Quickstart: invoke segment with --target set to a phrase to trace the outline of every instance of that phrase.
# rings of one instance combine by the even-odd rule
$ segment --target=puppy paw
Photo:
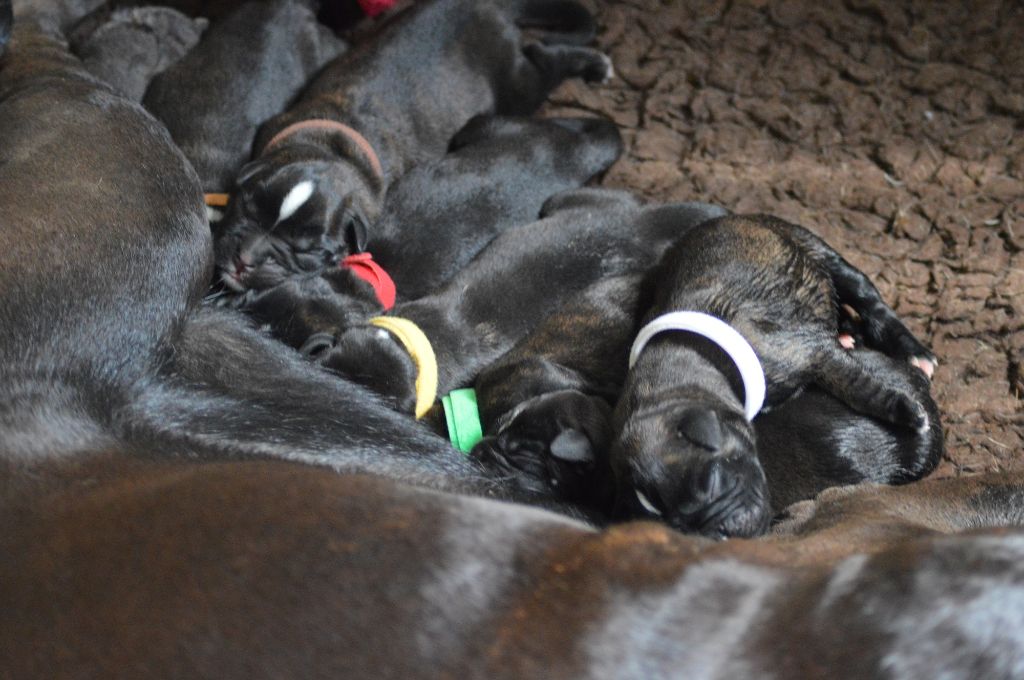
[[[909,363],[922,371],[929,380],[933,379],[934,371],[938,364],[937,359],[932,356],[911,356],[909,359]]]

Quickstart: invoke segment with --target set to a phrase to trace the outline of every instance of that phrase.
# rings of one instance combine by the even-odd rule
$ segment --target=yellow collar
[[[415,414],[417,419],[422,418],[429,410],[436,399],[438,382],[438,368],[435,354],[427,337],[417,325],[408,319],[391,316],[380,316],[369,319],[370,324],[387,330],[395,336],[408,352],[417,368],[418,374],[415,382],[416,394]]]

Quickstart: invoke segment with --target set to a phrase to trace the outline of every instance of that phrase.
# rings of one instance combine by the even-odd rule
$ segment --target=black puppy
[[[542,220],[501,233],[462,271],[434,294],[396,306],[392,316],[412,321],[427,337],[416,346],[388,323],[351,327],[351,296],[317,293],[324,279],[293,280],[262,295],[253,306],[254,314],[278,335],[295,346],[305,338],[303,350],[323,366],[387,395],[399,410],[421,414],[432,405],[434,392],[442,394],[470,383],[478,371],[511,348],[563,302],[600,279],[648,268],[674,239],[694,225],[725,212],[714,206],[696,203],[644,208],[627,194],[603,190],[582,190],[556,196],[546,204]],[[423,392],[424,357],[420,349],[428,343],[436,360],[436,388]]]
[[[120,9],[113,12],[107,20],[92,31],[72,31],[69,41],[72,51],[80,57],[88,71],[103,80],[123,96],[135,102],[141,101],[147,87],[154,76],[176,63],[197,44],[208,23],[204,18],[193,19],[169,7],[150,6]]]
[[[359,318],[360,310],[381,311],[365,297],[367,280],[376,287],[378,301],[388,309],[396,300],[413,300],[439,287],[459,271],[498,234],[507,229],[535,220],[548,197],[579,186],[614,162],[622,148],[617,126],[605,119],[535,119],[480,116],[471,120],[451,141],[452,150],[440,160],[417,166],[391,186],[381,217],[363,255],[372,254],[378,264],[349,262],[354,258],[342,259],[318,281],[301,284],[306,296],[336,299],[335,293],[352,294],[354,318]],[[232,296],[226,288],[210,297],[222,304],[244,308],[259,296],[259,291],[278,281],[274,278],[262,282],[260,269],[250,277],[251,289]],[[300,348],[306,337],[289,340],[289,344]],[[359,279],[351,273],[363,271]],[[336,327],[347,328],[351,322]]]
[[[6,480],[78,464],[92,458],[118,456],[193,459],[265,457],[371,472],[429,485],[486,491],[493,486],[475,466],[442,439],[389,408],[367,390],[328,375],[255,330],[239,312],[199,308],[212,273],[212,250],[198,178],[160,123],[84,71],[58,34],[22,21],[0,65],[0,286],[5,292],[0,302],[0,489],[8,488]]]
[[[285,108],[312,75],[344,50],[345,44],[316,21],[315,10],[306,0],[259,0],[244,3],[213,24],[198,46],[182,60],[153,79],[143,101],[147,109],[165,123],[175,141],[195,167],[205,192],[225,192],[230,190],[237,172],[249,158],[253,139],[259,126]]]
[[[809,384],[819,386],[854,410],[924,435],[934,425],[916,390],[906,382],[873,372],[846,352],[838,343],[837,303],[849,305],[862,317],[868,343],[898,360],[934,363],[934,358],[906,329],[867,278],[807,230],[767,216],[729,216],[693,228],[670,249],[652,275],[652,303],[630,354],[632,365],[615,411],[611,460],[621,504],[635,500],[678,528],[722,535],[748,535],[762,532],[771,516],[764,475],[756,457],[754,430],[749,422],[764,401],[770,409]]]
[[[217,263],[228,285],[239,291],[297,274],[322,270],[338,254],[363,251],[368,239],[368,225],[377,220],[386,188],[411,167],[442,154],[453,134],[475,115],[483,113],[527,114],[539,106],[550,90],[567,77],[580,76],[597,82],[611,75],[609,58],[595,50],[562,42],[585,42],[593,36],[593,17],[572,0],[516,0],[512,2],[469,0],[436,0],[419,2],[384,25],[382,30],[330,64],[305,90],[295,106],[262,127],[256,141],[256,160],[240,172],[233,198],[217,236]],[[544,27],[547,43],[535,42],[523,45],[522,27]]]
[[[366,250],[392,275],[400,300],[412,300],[433,291],[453,277],[498,234],[508,228],[536,220],[546,200],[556,194],[582,186],[588,180],[607,169],[621,154],[621,140],[617,127],[610,120],[593,118],[536,119],[481,116],[472,119],[452,140],[449,153],[439,161],[414,167],[388,191],[382,214],[368,238]]]

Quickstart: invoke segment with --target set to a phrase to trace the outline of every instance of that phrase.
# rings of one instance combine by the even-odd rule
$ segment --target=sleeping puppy
[[[637,497],[616,512],[613,506],[614,487],[608,457],[612,439],[611,412],[625,379],[628,351],[641,310],[641,274],[602,280],[555,312],[510,351],[479,374],[474,384],[484,437],[471,454],[537,498],[550,497],[590,508],[605,515],[650,516]],[[894,484],[918,479],[932,470],[942,456],[943,442],[937,407],[930,397],[928,379],[921,370],[872,350],[859,348],[850,354],[858,363],[887,382],[900,384],[925,406],[932,426],[925,434],[862,415],[818,387],[811,386],[754,420],[758,458],[765,471],[773,515],[793,502],[810,498],[828,486],[866,482]]]
[[[166,124],[175,141],[195,167],[205,192],[228,192],[239,169],[250,158],[252,142],[260,125],[283,110],[313,74],[344,50],[344,44],[325,27],[317,23],[313,3],[305,0],[256,0],[242,4],[212,26],[199,45],[177,64],[153,79],[143,102],[147,109]]]
[[[217,238],[217,262],[225,284],[236,291],[278,284],[286,277],[329,269],[331,259],[366,248],[370,225],[378,219],[386,189],[413,166],[443,154],[451,136],[475,115],[483,113],[526,114],[537,108],[551,90],[566,77],[580,76],[595,82],[611,76],[610,60],[598,51],[574,44],[591,39],[594,28],[592,15],[572,0],[516,0],[508,3],[489,0],[435,0],[417,3],[382,26],[381,30],[326,67],[288,111],[262,126],[254,147],[256,160],[242,170]],[[542,27],[545,41],[523,44],[523,27]]]
[[[899,360],[932,367],[935,360],[885,304],[871,282],[824,243],[805,229],[768,216],[727,216],[691,229],[669,250],[653,274],[651,304],[630,353],[631,367],[613,417],[614,441],[610,455],[620,506],[637,503],[679,529],[723,536],[752,535],[762,532],[771,516],[766,481],[757,457],[752,420],[764,402],[770,409],[802,389],[816,385],[854,411],[921,435],[937,426],[912,384],[891,374],[878,374],[843,350],[838,341],[837,304],[847,304],[860,315],[870,345]]]
[[[479,370],[504,353],[568,298],[603,278],[648,268],[678,235],[700,222],[725,212],[718,207],[697,203],[644,207],[622,192],[586,189],[556,196],[547,203],[542,220],[501,233],[469,265],[434,294],[395,306],[392,316],[412,321],[425,335],[437,362],[437,395],[469,384]],[[312,294],[309,289],[322,287],[324,278],[291,281],[261,296],[250,311],[277,336],[294,345],[329,370],[369,386],[389,398],[399,411],[422,413],[433,404],[433,394],[422,394],[422,357],[387,324],[350,326],[353,295]]]
[[[365,248],[395,286],[389,295],[403,301],[413,300],[440,287],[461,269],[498,234],[511,227],[534,221],[548,197],[580,186],[615,161],[621,151],[621,141],[616,125],[605,119],[535,119],[480,116],[470,121],[451,141],[452,150],[441,159],[417,166],[395,183],[389,191],[383,214]],[[309,294],[318,295],[317,291],[346,294],[353,286],[365,291],[363,282],[336,270],[351,267],[348,258],[334,262],[332,270],[324,275],[329,283],[304,283]],[[249,278],[254,287],[241,294],[231,295],[226,290],[216,294],[218,303],[245,308],[272,279],[262,283],[260,269]],[[288,251],[281,251],[277,256],[287,258]],[[353,300],[363,299],[356,290]]]
[[[579,187],[609,167],[621,153],[621,140],[617,127],[610,120],[593,118],[536,119],[481,116],[472,119],[452,140],[449,153],[441,160],[414,167],[393,186],[386,198],[382,215],[368,237],[366,249],[393,278],[400,300],[413,300],[435,290],[454,276],[498,234],[511,227],[535,221],[548,197]]]
[[[196,174],[159,122],[84,70],[58,33],[22,20],[15,26],[13,39],[0,65],[0,289],[0,439],[0,502],[12,483],[35,480],[47,469],[60,476],[99,457],[146,458],[183,461],[262,457],[372,473],[425,485],[489,493],[495,486],[482,471],[433,433],[391,409],[368,390],[329,375],[255,329],[240,312],[200,307],[213,270],[211,237]]]
[[[208,23],[206,19],[194,19],[168,7],[151,6],[120,9],[113,12],[106,21],[92,31],[76,30],[69,35],[71,50],[81,58],[86,69],[114,88],[119,94],[135,102],[141,101],[147,87],[154,76],[176,63],[197,44]]]

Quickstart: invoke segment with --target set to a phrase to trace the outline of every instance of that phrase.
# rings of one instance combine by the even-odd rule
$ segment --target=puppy
[[[22,513],[6,514],[0,541],[0,639],[9,650],[3,670],[9,678],[127,677],[212,677],[234,680],[261,678],[432,679],[450,677],[505,679],[779,678],[1008,678],[1024,664],[1024,631],[1015,623],[1024,594],[1024,531],[1020,530],[1024,480],[1019,473],[926,482],[900,487],[861,486],[825,493],[787,533],[760,540],[710,541],[639,521],[601,531],[534,508],[418,489],[377,478],[332,473],[307,467],[248,461],[184,467],[153,463],[112,471],[94,466],[80,470],[81,482],[45,495]]]
[[[208,23],[206,19],[194,19],[168,7],[152,6],[115,10],[106,21],[93,31],[74,30],[68,38],[72,51],[81,58],[86,69],[112,87],[117,92],[131,101],[140,102],[147,87],[154,76],[176,63],[197,44]]]
[[[541,220],[501,233],[464,269],[436,293],[395,306],[392,316],[411,321],[425,334],[437,362],[437,394],[470,384],[478,371],[504,353],[562,303],[597,280],[650,267],[673,240],[695,224],[725,212],[718,207],[697,203],[642,208],[630,195],[619,192],[586,189],[556,196],[547,203]],[[409,346],[392,330],[371,325],[350,326],[350,296],[312,295],[295,279],[263,295],[251,308],[255,316],[278,336],[295,346],[304,337],[303,351],[325,368],[367,385],[386,395],[399,411],[422,413],[423,390],[416,388],[423,368]],[[317,288],[323,279],[313,279]]]
[[[389,190],[382,215],[368,237],[366,249],[394,280],[399,300],[413,300],[433,291],[452,278],[498,234],[512,227],[535,221],[548,197],[579,187],[609,167],[621,153],[621,140],[617,127],[610,120],[575,118],[535,119],[480,116],[471,120],[452,140],[449,153],[441,160],[414,167]]]
[[[407,302],[437,289],[465,266],[493,237],[509,228],[534,221],[548,197],[579,186],[614,162],[621,151],[621,140],[616,126],[606,119],[534,119],[481,116],[470,121],[452,140],[452,150],[439,160],[417,166],[391,186],[382,216],[365,247],[393,285],[388,295]],[[247,278],[252,287],[244,293],[232,295],[227,287],[215,294],[217,302],[245,309],[261,290],[280,281],[274,276],[262,279],[268,268],[262,266]],[[348,258],[333,262],[332,270],[324,275],[330,285],[310,283],[304,286],[310,295],[347,293],[356,279],[336,270],[350,267]],[[354,285],[365,291],[362,280]],[[355,301],[363,297],[355,291]]]
[[[282,111],[315,72],[346,49],[344,43],[317,22],[314,7],[307,0],[259,0],[243,3],[213,25],[198,46],[181,61],[154,78],[143,101],[145,107],[166,125],[175,141],[198,172],[205,192],[229,192],[239,170],[248,159],[257,128],[268,119]]]
[[[414,165],[442,155],[452,135],[475,115],[483,113],[526,114],[536,109],[554,87],[567,77],[581,76],[594,82],[610,76],[610,60],[598,51],[574,44],[592,38],[594,23],[589,13],[572,0],[516,0],[512,2],[465,0],[420,1],[382,26],[381,31],[326,67],[288,111],[262,126],[254,147],[256,160],[241,170],[233,196],[217,236],[217,261],[226,285],[238,291],[329,267],[331,258],[365,249],[371,225],[378,219],[385,190]],[[522,27],[545,28],[545,41],[523,44]]]
[[[199,307],[212,273],[212,251],[198,177],[162,126],[139,106],[120,97],[84,70],[57,33],[27,21],[16,24],[10,48],[0,61],[0,259],[0,319],[0,489],[7,488],[9,478],[56,473],[100,457],[200,460],[264,457],[374,473],[441,488],[475,489],[486,494],[494,486],[481,470],[437,436],[389,408],[367,390],[328,375],[256,330],[239,312]]]
[[[837,303],[850,305],[864,321],[864,331],[874,347],[900,360],[934,365],[934,358],[906,329],[867,278],[807,230],[768,216],[727,216],[691,229],[669,250],[653,274],[652,303],[630,353],[631,367],[614,413],[611,458],[620,504],[635,501],[676,528],[714,535],[750,535],[762,532],[771,516],[766,481],[756,454],[754,429],[750,422],[763,401],[770,409],[809,384],[818,386],[857,412],[923,435],[935,426],[915,390],[904,381],[874,373],[844,350],[838,342]],[[698,317],[704,329],[676,323]]]
[[[634,495],[624,507],[614,508],[614,487],[608,456],[612,440],[611,411],[625,380],[628,352],[642,308],[640,297],[642,275],[638,274],[602,280],[552,314],[512,350],[479,373],[474,384],[484,437],[471,454],[535,497],[551,497],[588,508],[593,516],[653,516]],[[754,419],[758,458],[765,471],[773,515],[794,502],[810,498],[829,486],[867,482],[894,484],[918,479],[932,470],[942,456],[943,442],[938,410],[929,393],[929,381],[922,370],[864,347],[850,353],[855,360],[887,383],[900,384],[926,408],[931,426],[925,434],[865,416],[814,385]]]

